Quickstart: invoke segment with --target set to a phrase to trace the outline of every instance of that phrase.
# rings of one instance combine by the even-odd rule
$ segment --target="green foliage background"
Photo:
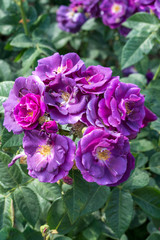
[[[123,25],[132,29],[126,38],[122,37],[117,30],[112,30],[102,24],[100,19],[91,19],[86,22],[79,33],[73,34],[64,32],[59,29],[56,22],[56,11],[59,5],[68,3],[67,1],[31,0],[25,1],[15,0],[0,0],[0,104],[0,214],[0,240],[37,240],[46,239],[68,240],[72,239],[81,240],[101,240],[105,239],[130,240],[160,240],[160,137],[160,119],[152,123],[140,132],[137,138],[131,141],[131,150],[136,159],[136,167],[128,181],[116,187],[111,188],[84,181],[78,170],[71,170],[70,175],[74,181],[73,186],[65,184],[61,181],[57,184],[41,183],[27,175],[27,165],[23,162],[17,163],[9,169],[7,165],[13,157],[22,150],[22,141],[23,135],[14,135],[3,128],[3,109],[2,104],[7,98],[16,78],[20,76],[29,76],[37,64],[37,59],[51,55],[58,51],[61,55],[70,52],[77,52],[87,65],[98,65],[98,64],[112,68],[114,76],[121,75],[121,81],[135,83],[141,88],[145,98],[147,107],[160,117],[160,35],[160,22],[154,15],[146,13],[137,13],[129,18]],[[138,73],[123,78],[122,69],[135,65]],[[146,74],[148,69],[155,73],[154,78],[147,86]],[[26,19],[26,26],[19,22],[22,18]]]

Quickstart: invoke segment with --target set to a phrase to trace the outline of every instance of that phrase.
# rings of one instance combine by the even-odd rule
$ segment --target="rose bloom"
[[[132,169],[134,168],[135,160],[130,151],[129,141],[127,137],[124,136],[119,133],[117,133],[110,131],[105,131],[101,129],[93,127],[88,127],[83,136],[78,143],[78,148],[76,154],[76,159],[75,157],[77,167],[81,172],[84,179],[89,182],[95,182],[100,185],[115,186],[127,180],[129,176]]]
[[[85,71],[86,69],[84,63],[76,53],[70,53],[63,55],[58,54],[60,53],[56,53],[51,56],[38,60],[38,65],[33,73],[34,75],[39,76],[39,77],[47,86],[51,81],[53,82],[54,80],[56,84],[56,78],[58,78],[62,75],[67,77],[71,77],[72,75],[77,74],[82,71]]]
[[[58,131],[58,127],[55,121],[47,121],[46,123],[45,121],[41,127],[42,130],[46,131],[46,133],[56,133]]]
[[[102,19],[103,23],[111,28],[116,28],[120,26],[122,22],[124,22],[130,15],[134,13],[135,9],[135,5],[133,1],[131,0],[113,0],[107,1],[109,0],[103,0],[100,6]]]
[[[63,30],[64,31],[68,32],[75,33],[79,31],[81,27],[87,19],[83,11],[80,10],[74,7],[69,6],[65,6],[61,5],[57,12],[57,20],[59,28]],[[80,6],[79,8],[81,8]]]
[[[56,134],[51,134],[49,135],[45,133],[35,130],[30,131],[25,131],[25,135],[23,141],[23,145],[25,153],[27,156],[27,163],[29,172],[27,173],[34,178],[38,178],[42,182],[47,182],[54,183],[63,178],[67,176],[74,163],[74,155],[76,148],[75,144],[70,138]]]
[[[23,129],[28,129],[26,128],[32,129],[37,126],[38,120],[39,117],[44,114],[45,108],[43,101],[43,94],[45,86],[43,82],[40,80],[38,76],[30,76],[26,78],[24,77],[20,77],[16,79],[14,84],[13,89],[11,89],[8,99],[3,103],[4,111],[5,109],[4,120],[4,125],[10,133],[10,131],[12,131],[16,134],[22,133]]]
[[[27,130],[31,130],[35,128],[39,124],[38,120],[45,112],[45,106],[44,102],[41,101],[41,97],[32,93],[29,93],[22,97],[18,105],[15,106],[14,111],[14,117],[16,121],[23,129]]]

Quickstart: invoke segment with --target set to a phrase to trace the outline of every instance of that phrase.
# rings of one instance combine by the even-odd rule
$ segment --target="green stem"
[[[160,73],[160,64],[154,76],[153,80],[156,80],[158,76]]]
[[[19,4],[20,8],[21,14],[23,22],[22,21],[23,25],[24,31],[27,36],[29,36],[29,32],[27,24],[27,21],[25,13],[23,6],[23,0],[20,0],[20,6]]]

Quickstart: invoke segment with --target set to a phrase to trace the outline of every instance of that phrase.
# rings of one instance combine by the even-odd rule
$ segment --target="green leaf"
[[[140,36],[138,37],[136,36],[128,40],[124,47],[122,51],[121,61],[122,69],[126,68],[132,65],[133,65],[138,62],[143,58],[145,54],[148,54],[153,47],[154,46],[154,42],[153,41],[155,37],[155,34],[151,33],[151,34],[146,33],[142,35],[144,36]]]
[[[0,60],[0,80],[5,81],[9,81],[11,77],[11,71],[10,66],[6,61],[2,60]]]
[[[73,188],[66,193],[63,198],[66,206],[67,212],[69,216],[71,223],[74,223],[79,217],[95,211],[102,207],[106,201],[108,197],[109,193],[109,188],[105,186],[100,186],[94,183],[89,183],[82,178],[80,174],[78,174],[78,171],[74,171]]]
[[[72,226],[69,219],[67,214],[66,211],[63,201],[60,197],[59,199],[58,199],[54,202],[53,203],[48,213],[47,220],[47,224],[49,225],[50,229],[56,229],[59,233],[64,234],[68,233],[72,228]]]
[[[157,18],[156,19],[155,15],[144,12],[141,12],[137,13],[128,18],[123,24],[123,26],[133,29],[134,29],[134,28],[139,30],[143,28],[143,27],[147,27],[148,31],[155,31],[159,26],[159,22]]]
[[[148,185],[149,181],[149,175],[145,172],[141,170],[137,169],[135,169],[133,173],[127,181],[122,185],[123,189],[127,189],[131,190],[146,187],[144,186]]]
[[[24,74],[29,70],[29,69],[40,54],[40,52],[41,54],[40,49],[36,48],[30,48],[28,49],[27,50],[23,55],[21,59],[22,59],[22,65],[23,67],[21,71],[23,75]]]
[[[28,226],[23,233],[25,237],[25,240],[43,240],[42,234],[39,232],[33,229]]]
[[[160,118],[157,119],[157,120],[151,123],[151,128],[155,130],[160,134]]]
[[[107,207],[105,212],[106,214],[106,219],[107,223],[119,238],[121,237],[123,233],[127,230],[132,219],[133,209],[133,201],[131,196],[129,192],[126,192],[120,189],[116,188],[112,191],[110,198],[109,198]]]
[[[30,188],[26,187],[21,187],[15,190],[14,195],[16,203],[24,218],[33,226],[35,225],[39,217],[40,213],[40,208],[38,199],[36,194]]]
[[[3,228],[8,227],[8,228],[13,226],[13,200],[9,197],[4,196],[0,195],[0,229]]]
[[[142,209],[146,214],[152,217],[160,219],[160,190],[157,189],[152,187],[146,187],[144,188],[138,189],[133,192],[132,194],[133,198],[135,201]]]
[[[15,47],[22,48],[28,48],[33,47],[33,44],[29,37],[28,38],[25,34],[21,33],[21,34],[16,35],[15,39],[14,37],[13,39],[10,43],[10,45]]]
[[[159,152],[155,153],[155,154],[151,156],[149,163],[149,167],[151,171],[155,173],[160,175],[160,152]]]
[[[36,180],[32,183],[37,193],[43,198],[50,201],[55,201],[56,199],[61,197],[61,191],[59,185],[56,183],[53,184],[49,183],[44,183],[40,182],[37,180]]]
[[[152,233],[146,240],[159,240],[160,238],[160,233],[158,232],[154,232],[156,233]]]
[[[9,233],[9,239],[14,240],[26,240],[23,234],[24,233],[22,233],[16,229],[14,228],[12,228]]]
[[[83,24],[81,29],[87,31],[95,30],[97,28],[97,24],[95,20],[95,18],[91,18],[89,19]]]
[[[3,113],[4,111],[4,107],[3,109],[2,103],[8,99],[9,93],[11,89],[13,86],[14,82],[10,81],[2,81],[4,82],[0,82],[0,113]]]
[[[8,239],[9,235],[8,228],[2,228],[4,229],[0,230],[0,238],[1,240],[5,240]]]
[[[144,166],[148,161],[148,157],[143,154],[144,153],[139,153],[136,159],[136,167],[138,167],[139,168]]]
[[[3,150],[5,148],[17,147],[22,146],[23,137],[24,135],[23,133],[18,135],[14,134],[12,133],[14,132],[8,132],[5,128],[2,133],[2,146]]]
[[[20,171],[19,167],[15,164],[9,168],[8,167],[8,163],[12,162],[11,161],[11,158],[6,154],[0,151],[0,180],[4,185],[5,186],[9,188],[15,187],[17,185],[21,183],[22,179],[21,171]]]
[[[120,79],[120,81],[127,83],[132,83],[137,85],[141,88],[146,87],[146,81],[147,83],[145,76],[141,74],[137,73],[133,74],[132,74],[127,77],[123,78]]]
[[[152,142],[148,140],[144,139],[136,140],[137,139],[133,140],[132,140],[130,144],[131,148],[131,152],[144,152],[149,151],[155,148],[154,147],[154,146]]]

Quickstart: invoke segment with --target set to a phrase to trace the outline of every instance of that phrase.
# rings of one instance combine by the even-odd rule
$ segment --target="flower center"
[[[47,156],[51,154],[51,146],[49,145],[39,145],[37,151],[38,152],[42,155],[45,156]]]
[[[69,19],[72,19],[73,18],[75,13],[73,8],[73,11],[68,12],[67,15]]]
[[[70,94],[67,92],[62,92],[62,96],[61,94],[62,99],[66,102],[68,102],[69,98],[70,98]]]
[[[27,111],[27,115],[33,117],[33,111]]]
[[[122,6],[120,4],[114,3],[111,10],[112,10],[113,13],[117,13],[121,12],[122,8]]]
[[[102,147],[98,148],[97,149],[96,153],[97,151],[97,158],[100,160],[104,161],[109,160],[111,153],[110,151],[105,148],[100,148]]]
[[[129,102],[125,102],[125,106],[127,115],[128,115],[134,110],[132,110],[130,105]]]
[[[62,72],[62,70],[63,72],[66,67],[66,66],[63,67],[61,66],[57,68],[56,73],[58,74]]]

